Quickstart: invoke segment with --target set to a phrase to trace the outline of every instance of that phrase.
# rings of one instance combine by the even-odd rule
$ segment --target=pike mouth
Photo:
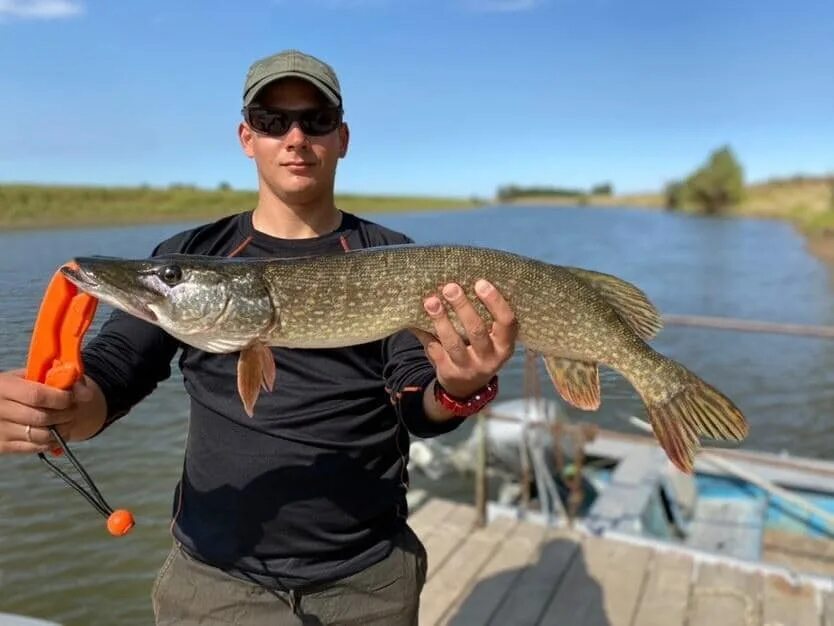
[[[60,270],[62,274],[78,287],[85,290],[98,288],[99,285],[90,275],[83,271],[81,267],[76,262],[70,262],[61,267]]]
[[[80,289],[94,296],[100,300],[112,306],[151,323],[156,323],[159,317],[143,302],[137,297],[126,291],[114,289],[97,281],[94,276],[87,272],[76,262],[70,262],[59,268],[63,275]]]

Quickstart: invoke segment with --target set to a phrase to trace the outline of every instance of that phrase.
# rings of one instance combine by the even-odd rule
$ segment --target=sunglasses
[[[253,105],[243,108],[242,113],[247,124],[258,133],[274,137],[281,137],[289,131],[293,123],[297,122],[306,136],[321,136],[326,135],[337,129],[342,122],[343,110],[339,107],[328,107],[294,110]]]

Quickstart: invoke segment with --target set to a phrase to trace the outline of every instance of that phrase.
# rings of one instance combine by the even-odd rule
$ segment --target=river
[[[170,545],[168,530],[172,491],[180,471],[187,418],[187,401],[176,373],[124,419],[97,440],[73,446],[111,504],[132,509],[139,524],[127,538],[111,539],[93,509],[31,457],[0,457],[0,612],[23,613],[77,626],[152,624],[149,595],[151,583]],[[411,235],[418,243],[462,243],[497,247],[556,263],[613,273],[642,287],[663,313],[723,316],[791,323],[834,325],[834,288],[828,268],[806,251],[803,238],[782,222],[696,217],[641,210],[532,207],[492,207],[473,211],[375,215],[370,218]],[[722,389],[748,416],[752,432],[743,447],[831,459],[834,446],[834,341],[669,326],[652,344]],[[0,370],[21,366],[25,359],[32,323],[46,283],[58,265],[75,255],[146,256],[157,241],[191,225],[169,224],[121,228],[0,232]],[[570,415],[626,431],[625,416],[644,413],[635,392],[619,377],[610,372],[603,376],[603,407],[593,415],[569,410]],[[502,374],[502,400],[522,395],[523,360],[520,350]],[[107,308],[100,307],[96,325],[106,316]]]

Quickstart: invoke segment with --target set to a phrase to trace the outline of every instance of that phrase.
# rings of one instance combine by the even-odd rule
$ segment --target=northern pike
[[[458,282],[488,325],[492,317],[474,293],[474,283],[481,278],[489,280],[506,299],[517,317],[519,342],[542,357],[556,391],[568,403],[583,410],[596,410],[600,405],[599,364],[611,368],[628,380],[643,400],[655,435],[671,461],[684,472],[691,472],[701,437],[740,441],[747,435],[747,421],[731,400],[676,361],[657,352],[647,343],[662,327],[660,315],[644,293],[635,286],[612,275],[574,267],[561,266],[499,250],[478,247],[401,245],[361,249],[342,254],[293,258],[240,259],[189,255],[171,255],[132,260],[102,257],[78,258],[61,268],[65,276],[83,290],[117,308],[160,327],[185,344],[212,353],[238,353],[238,389],[247,414],[252,416],[261,387],[271,391],[275,378],[275,359],[269,347],[304,348],[333,348],[371,342],[413,327],[431,333],[434,327],[423,307],[423,300],[449,282]],[[451,308],[448,315],[459,332],[465,332]]]

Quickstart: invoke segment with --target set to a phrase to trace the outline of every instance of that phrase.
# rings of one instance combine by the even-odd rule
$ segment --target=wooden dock
[[[834,595],[831,580],[789,576],[777,569],[761,570],[735,562],[727,563],[695,551],[667,549],[657,545],[597,536],[577,530],[559,529],[506,517],[495,517],[483,528],[475,528],[476,508],[442,499],[430,499],[411,516],[409,522],[425,544],[428,552],[428,578],[421,597],[420,625],[497,626],[555,625],[562,626],[834,626]]]

